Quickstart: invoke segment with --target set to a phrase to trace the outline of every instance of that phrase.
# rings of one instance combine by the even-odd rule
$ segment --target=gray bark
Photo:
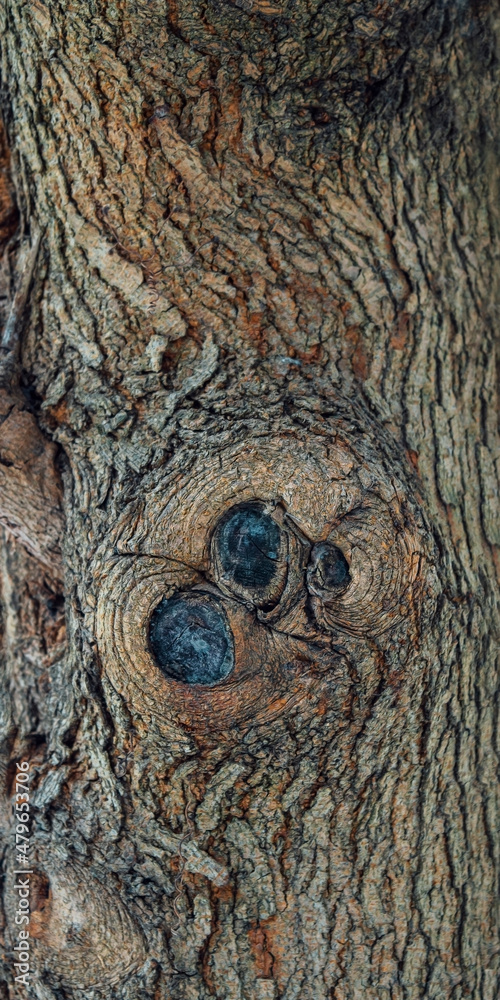
[[[10,951],[16,932],[10,804],[16,760],[29,760],[32,776],[32,997],[180,1000],[382,1000],[495,1000],[500,991],[498,932],[498,416],[495,375],[498,273],[498,14],[494,3],[283,3],[74,3],[2,1],[3,110],[21,228],[7,247],[10,297],[27,286],[28,249],[42,233],[26,308],[19,295],[3,360],[0,456],[4,678],[2,725],[5,810],[4,997],[15,997]],[[187,684],[159,664],[151,640],[151,617],[175,596],[219,620],[229,674],[214,685]],[[243,503],[262,513],[279,541],[270,587],[247,585],[228,564],[219,540],[230,511]],[[327,559],[340,551],[350,573],[342,583],[329,583]]]

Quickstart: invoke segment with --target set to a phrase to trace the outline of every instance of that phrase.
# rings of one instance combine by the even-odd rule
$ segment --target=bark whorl
[[[98,633],[103,669],[143,718],[149,716],[170,739],[180,739],[183,729],[222,730],[244,721],[265,721],[310,696],[315,677],[339,666],[332,644],[346,633],[368,641],[402,625],[406,633],[413,632],[423,584],[422,562],[425,544],[408,504],[383,467],[370,467],[346,445],[315,439],[305,455],[298,441],[286,439],[235,443],[217,453],[199,456],[183,471],[180,453],[173,469],[158,477],[122,518],[114,533],[114,556],[103,550],[95,570],[99,586]],[[234,650],[234,668],[203,675],[178,662],[181,635],[185,656],[199,658],[204,639],[188,630],[195,628],[206,631],[211,606],[226,618]],[[327,545],[334,546],[349,569],[341,586],[330,589],[318,578],[318,554]],[[158,655],[177,660],[175,670],[162,670],[151,646],[160,613],[171,615],[176,607],[187,618],[176,631],[173,617],[162,637],[168,645]],[[205,621],[193,624],[184,606],[188,600]],[[213,634],[214,651],[220,639]]]

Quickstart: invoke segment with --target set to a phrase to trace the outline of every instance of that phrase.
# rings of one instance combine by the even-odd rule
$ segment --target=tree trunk
[[[297,0],[54,2],[3,0],[1,22],[3,111],[21,227],[12,241],[15,210],[7,181],[0,220],[7,243],[2,273],[11,300],[3,351],[0,452],[5,681],[2,712],[5,869],[3,903],[5,944],[3,997],[182,1000],[419,1000],[499,997],[497,711],[495,653],[498,564],[495,362],[498,274],[498,7],[482,0],[313,1]],[[16,923],[15,778],[27,761],[30,775],[30,985],[15,980]]]

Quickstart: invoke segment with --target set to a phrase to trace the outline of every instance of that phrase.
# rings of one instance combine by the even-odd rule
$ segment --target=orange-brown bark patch
[[[392,336],[390,340],[390,347],[397,350],[404,350],[407,343],[407,336],[410,317],[408,313],[402,312],[399,317],[397,329]]]
[[[266,933],[261,925],[255,925],[248,931],[251,948],[255,963],[257,976],[261,978],[271,978],[273,963],[273,956],[268,950]]]
[[[52,893],[51,893],[49,881],[45,875],[41,874],[35,873],[30,880],[31,904],[31,908],[29,928],[30,936],[36,939],[43,939],[46,928],[50,922]]]
[[[16,230],[18,223],[18,212],[14,193],[14,189],[10,175],[10,156],[5,131],[2,123],[0,119],[0,251],[8,241]]]
[[[363,340],[361,332],[358,326],[346,327],[345,334],[345,338],[351,349],[348,353],[351,363],[352,369],[356,377],[364,381],[368,375],[368,360],[364,348]]]

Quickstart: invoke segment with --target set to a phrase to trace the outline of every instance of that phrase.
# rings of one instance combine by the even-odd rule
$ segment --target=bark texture
[[[31,923],[36,969],[29,995],[39,999],[217,1000],[496,1000],[500,992],[498,933],[498,457],[496,375],[498,304],[498,9],[489,2],[300,0],[54,2],[1,0],[3,110],[21,228],[4,256],[4,300],[28,284],[25,260],[40,237],[27,306],[19,296],[3,361],[0,453],[5,677],[2,713],[4,795],[9,797],[14,759],[31,761],[36,901]],[[151,618],[174,599],[218,617],[232,669],[216,685],[188,684],[159,666],[151,636]],[[278,540],[270,585],[250,586],[232,570],[221,546],[227,518],[250,507]],[[10,972],[14,904],[9,812],[5,808],[5,997],[18,997]],[[7,182],[0,222],[15,217]]]

